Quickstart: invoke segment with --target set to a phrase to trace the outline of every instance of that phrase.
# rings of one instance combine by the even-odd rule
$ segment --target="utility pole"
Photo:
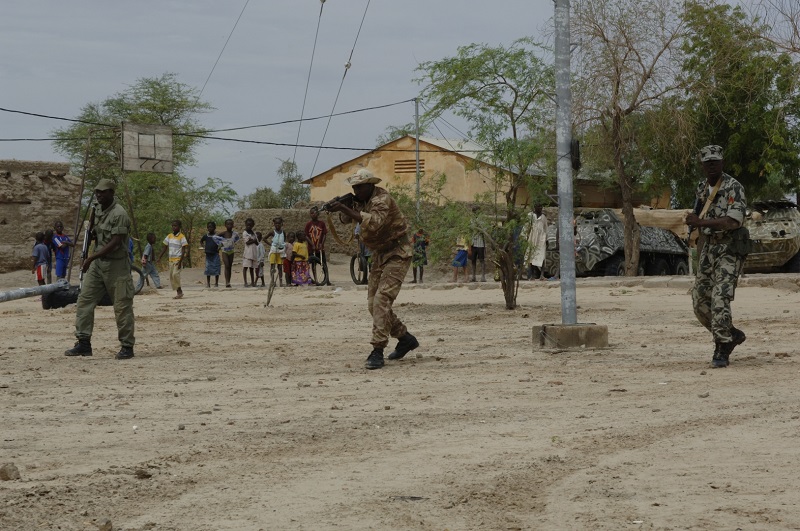
[[[420,164],[419,137],[420,137],[419,124],[419,102],[418,98],[414,98],[415,106],[415,128],[416,146],[415,150],[416,154],[416,221],[419,222],[420,218],[420,183],[421,179]]]
[[[555,0],[555,57],[556,99],[557,105],[556,120],[557,172],[558,185],[559,211],[558,226],[559,230],[560,282],[562,306],[562,325],[542,325],[538,332],[539,345],[561,349],[568,348],[603,348],[608,346],[608,330],[606,326],[592,323],[584,324],[577,324],[575,250],[573,222],[572,145],[570,67],[571,40],[570,35],[570,0]],[[536,336],[536,329],[534,329],[534,343]]]
[[[573,325],[577,323],[575,252],[573,220],[573,194],[571,152],[572,136],[571,115],[572,99],[570,83],[570,0],[555,0],[555,72],[557,108],[556,115],[557,179],[558,185],[560,278],[562,309],[562,325]]]

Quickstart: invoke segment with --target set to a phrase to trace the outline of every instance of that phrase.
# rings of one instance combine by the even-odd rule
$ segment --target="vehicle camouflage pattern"
[[[795,203],[789,200],[755,202],[751,205],[745,222],[753,242],[753,251],[746,259],[743,272],[772,272],[777,271],[793,273],[800,273],[800,214]]]
[[[577,276],[624,276],[624,223],[611,208],[586,210],[576,213],[576,253],[575,264]],[[663,228],[640,226],[640,253],[639,274],[656,275],[688,275],[688,249],[686,243],[671,231]],[[548,231],[548,248],[544,268],[547,275],[554,276],[559,270],[559,256],[556,226],[552,225]]]

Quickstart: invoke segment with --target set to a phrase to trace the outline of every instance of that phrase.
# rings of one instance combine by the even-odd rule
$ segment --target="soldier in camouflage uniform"
[[[394,313],[392,307],[411,264],[412,250],[408,232],[408,223],[395,201],[385,189],[375,185],[382,180],[365,169],[361,169],[347,179],[356,198],[353,209],[337,201],[329,202],[329,211],[340,212],[344,222],[354,220],[360,223],[361,240],[372,253],[372,260],[368,284],[368,309],[373,318],[372,343],[373,350],[369,355],[365,366],[368,370],[384,367],[384,350],[390,337],[398,338],[397,347],[388,357],[391,361],[400,359],[419,346],[418,341]]]
[[[686,224],[700,229],[701,235],[697,247],[701,247],[695,283],[692,294],[694,312],[700,322],[712,333],[715,343],[715,349],[712,359],[712,366],[717,369],[729,365],[729,357],[735,347],[746,340],[745,333],[733,326],[730,306],[746,255],[747,233],[742,226],[745,217],[746,203],[744,190],[741,184],[723,171],[723,155],[721,146],[711,145],[700,149],[700,158],[706,180],[699,184],[697,192],[698,204],[706,205],[710,194],[718,184],[718,189],[702,217],[695,213],[687,214]]]
[[[92,356],[91,338],[93,330],[95,307],[107,293],[113,304],[121,349],[115,357],[119,359],[133,358],[134,331],[133,295],[134,291],[130,270],[131,264],[128,249],[131,221],[123,207],[116,201],[114,194],[116,186],[114,182],[108,179],[101,179],[95,188],[95,196],[100,206],[100,210],[96,212],[96,220],[93,233],[95,238],[94,253],[88,255],[81,265],[84,275],[76,309],[76,336],[78,341],[73,348],[65,352],[66,356]]]

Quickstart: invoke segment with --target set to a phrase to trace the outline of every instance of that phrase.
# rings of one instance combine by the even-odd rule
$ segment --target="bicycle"
[[[364,285],[368,284],[368,279],[370,259],[369,255],[365,254],[366,249],[363,244],[359,244],[359,251],[352,255],[350,263],[350,271],[352,279],[356,285]]]

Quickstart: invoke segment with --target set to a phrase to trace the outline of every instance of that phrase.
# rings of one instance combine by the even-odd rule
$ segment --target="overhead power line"
[[[318,17],[318,21],[312,49],[312,53],[308,73],[303,102],[301,109],[301,114],[298,126],[296,141],[296,143],[299,143],[300,136],[309,87],[314,59],[321,21],[325,0],[320,0],[320,9]],[[292,163],[295,164],[297,149],[295,148],[292,159]]]
[[[344,67],[343,75],[330,113],[329,118],[324,131],[322,139],[320,142],[320,146],[324,145],[324,143],[333,114],[341,92],[346,75],[352,64],[352,60],[355,48],[370,4],[370,0],[367,0],[367,3],[352,48],[347,62]],[[321,151],[321,147],[317,154],[310,174],[313,175]]]
[[[249,3],[249,0],[246,1],[241,11],[220,52],[205,82],[202,87],[198,97],[202,96],[203,92],[213,73],[219,61],[241,18],[246,8]]]
[[[119,126],[82,120],[35,113],[5,108],[0,108],[0,112],[7,112],[42,118],[80,123],[111,128],[117,128]],[[192,134],[202,134],[233,131],[280,125],[296,122],[300,120],[286,120],[284,121],[254,125],[222,129],[198,131],[192,132]],[[380,109],[407,103],[414,100],[414,98],[398,102],[341,112],[333,116],[339,116]],[[6,141],[18,141],[27,140],[34,141],[55,140],[55,138],[41,138],[37,139],[3,139]],[[315,117],[302,119],[305,121],[309,121],[329,118],[329,115]]]
[[[246,126],[222,129],[208,130],[207,133],[224,132],[242,130],[254,128],[266,127],[279,125],[283,125],[297,122],[312,121],[327,118],[331,116],[339,116],[367,111],[385,108],[402,104],[414,101],[414,98],[403,100],[403,101],[387,104],[369,107],[337,113],[332,115],[326,115],[309,118],[304,118],[292,120],[288,120],[270,123]]]
[[[66,118],[34,113],[23,111],[4,108],[0,108],[0,111],[25,115],[43,118],[87,124],[88,125],[95,125],[105,127],[119,127],[113,125],[82,120],[78,119],[74,119]]]

